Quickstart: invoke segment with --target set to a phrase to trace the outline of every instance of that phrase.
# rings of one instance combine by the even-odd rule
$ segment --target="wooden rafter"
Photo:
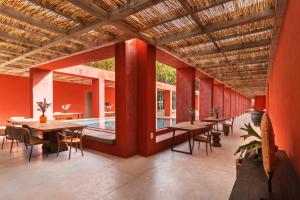
[[[263,47],[271,44],[271,40],[259,40],[261,41],[250,42],[234,45],[229,46],[220,48],[219,50],[213,49],[209,49],[205,51],[196,51],[182,55],[182,57],[183,57],[187,58],[200,56],[214,54],[227,52],[241,50],[252,48],[261,47]]]
[[[157,40],[156,43],[158,45],[162,45],[166,43],[169,43],[174,41],[183,39],[191,37],[200,34],[206,34],[225,29],[237,26],[242,25],[269,18],[274,17],[275,11],[272,9],[267,9],[262,11],[251,14],[244,17],[241,17],[236,19],[228,20],[229,21],[209,25],[203,30],[200,28],[196,28],[192,30],[185,31],[175,34],[163,37]]]

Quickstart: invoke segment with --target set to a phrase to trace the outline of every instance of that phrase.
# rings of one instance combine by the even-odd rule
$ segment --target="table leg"
[[[49,153],[57,153],[58,144],[57,137],[57,133],[55,132],[45,132],[44,131],[43,136],[44,139],[49,141],[49,143],[47,144],[43,144],[42,149],[44,154],[48,152]],[[67,151],[68,149],[67,145],[63,143],[60,146],[60,152],[63,151]]]
[[[189,152],[187,151],[183,151],[174,149],[175,139],[175,130],[173,130],[172,142],[171,147],[171,151],[182,153],[188,154],[192,154],[191,138],[190,132],[187,132],[189,141],[189,147],[190,151]]]
[[[221,139],[220,138],[221,133],[219,132],[214,132],[212,133],[213,137],[213,139],[212,137],[213,141],[212,146],[217,147],[221,147],[222,146],[220,142]]]

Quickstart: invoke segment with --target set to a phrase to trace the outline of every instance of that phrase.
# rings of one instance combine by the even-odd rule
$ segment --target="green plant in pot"
[[[42,112],[42,115],[40,117],[40,123],[46,123],[47,121],[47,115],[46,117],[45,113],[47,109],[51,104],[52,103],[47,103],[46,99],[45,97],[43,102],[36,102],[37,104],[37,110]]]
[[[243,159],[246,155],[249,159],[250,158],[254,159],[258,161],[262,161],[262,149],[261,137],[253,128],[250,123],[246,124],[240,129],[246,132],[248,133],[240,137],[246,140],[250,138],[252,139],[252,140],[246,144],[244,144],[240,146],[239,147],[234,154],[235,155],[240,154],[240,159]]]

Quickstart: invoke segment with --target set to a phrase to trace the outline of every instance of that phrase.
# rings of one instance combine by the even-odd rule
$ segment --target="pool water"
[[[115,129],[115,118],[109,118],[105,119],[89,119],[73,120],[69,122],[71,122],[85,125],[91,128],[98,128],[112,130],[114,131]],[[156,128],[159,129],[165,128],[175,123],[175,118],[171,118],[157,117],[156,120]]]

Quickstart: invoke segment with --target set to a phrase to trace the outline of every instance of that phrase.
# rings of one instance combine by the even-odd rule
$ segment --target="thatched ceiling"
[[[24,76],[28,76],[28,69],[33,66],[50,60],[80,52],[88,49],[122,41],[135,37],[139,38],[167,51],[188,63],[200,69],[248,96],[264,93],[269,67],[272,63],[281,20],[285,5],[285,0],[130,0],[0,0],[0,73]],[[57,80],[62,79],[74,81],[74,79],[67,77],[55,76]],[[86,83],[86,80],[78,80],[78,82]]]

